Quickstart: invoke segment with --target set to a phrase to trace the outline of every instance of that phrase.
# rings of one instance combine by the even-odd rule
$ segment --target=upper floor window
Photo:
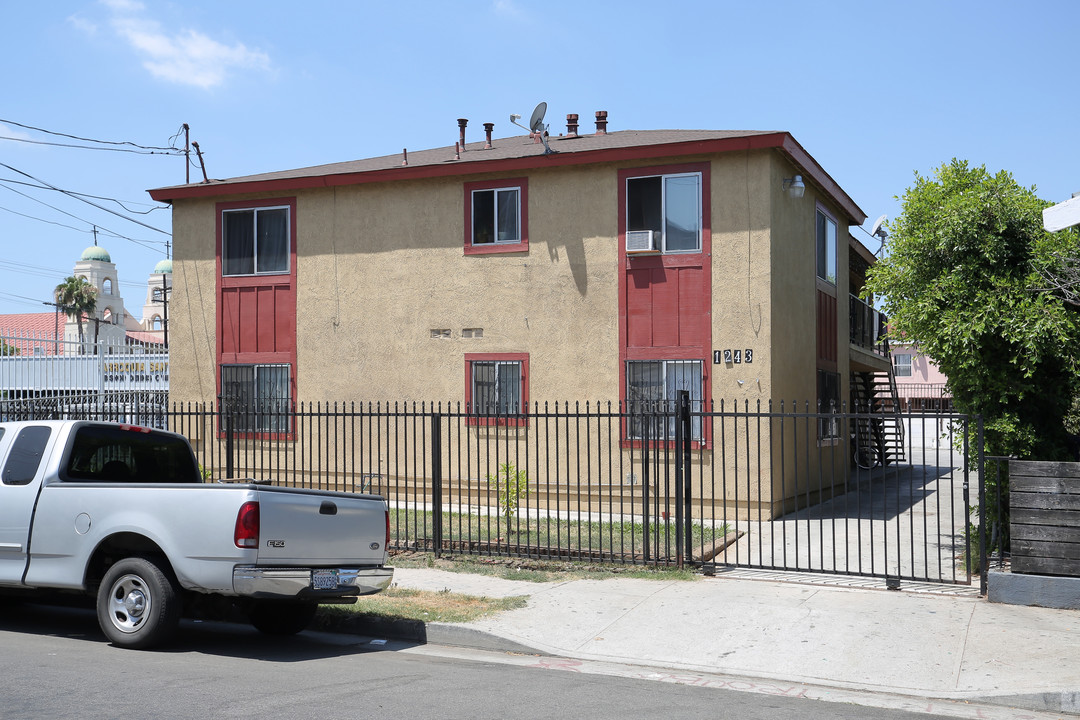
[[[626,178],[626,232],[643,231],[651,232],[652,248],[665,253],[688,252],[702,252],[702,177],[700,172]]]
[[[466,227],[465,250],[467,254],[507,252],[517,252],[528,249],[527,220],[527,179],[522,178],[486,182],[466,183],[466,212],[465,223]]]
[[[102,285],[102,293],[105,295],[113,295],[113,281],[109,278],[104,278]]]
[[[837,283],[837,222],[819,207],[816,214],[816,257],[817,277],[833,285]]]
[[[289,235],[289,207],[260,208],[222,211],[222,274],[228,276],[288,273],[290,248]]]
[[[912,377],[912,362],[913,356],[910,354],[893,354],[894,373],[896,377]]]
[[[472,241],[474,245],[493,243],[520,243],[520,191],[517,187],[486,190],[477,190],[472,193],[473,222],[472,229]]]

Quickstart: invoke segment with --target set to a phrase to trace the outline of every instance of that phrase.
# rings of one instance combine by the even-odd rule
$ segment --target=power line
[[[138,220],[131,218],[79,196],[80,195],[56,187],[48,183],[25,172],[4,163],[0,163],[1,166],[37,182],[47,186],[51,189],[55,190],[94,207],[98,209],[149,229],[171,237],[171,233]]]
[[[73,230],[78,232],[91,233],[93,230],[86,230],[72,226],[48,220],[16,211],[0,206],[0,210],[1,210],[29,219]]]
[[[7,261],[0,261],[0,269],[8,269],[17,272],[21,275],[54,279],[68,276],[72,274],[73,270],[63,270]],[[117,280],[118,285],[133,289],[146,290],[147,282],[142,282],[126,280]],[[148,273],[148,277],[152,275],[156,278],[158,274]]]
[[[153,205],[150,203],[143,203],[136,201],[122,201],[114,198],[73,191],[67,191],[65,194],[74,196],[85,197],[114,202],[122,207],[125,211],[138,214],[148,214],[156,210],[166,210],[170,207],[162,205]],[[56,190],[49,185],[31,183],[23,181],[6,178],[0,178],[0,182],[7,183],[11,183],[38,189]],[[138,205],[151,206],[149,210],[144,211],[131,209],[125,205],[125,202]]]
[[[0,182],[0,186],[8,190],[45,206],[53,210],[104,231],[110,236],[129,241],[145,248],[159,251],[162,251],[158,248],[151,247],[151,244],[169,246],[169,241],[139,240],[118,233],[86,220],[85,219],[63,210],[6,185]]]
[[[96,143],[106,145],[127,146],[141,150],[163,151],[172,152],[177,151],[183,155],[183,151],[175,147],[144,146],[130,141],[110,141],[93,139],[44,129],[8,120],[0,119],[0,123],[17,126],[26,129],[60,137],[63,137],[84,142]]]
[[[164,151],[142,150],[128,148],[100,147],[43,141],[7,136],[0,136],[0,140],[6,140],[39,145],[103,151],[122,152],[143,155],[160,155],[177,156],[184,155],[183,150],[173,151]]]

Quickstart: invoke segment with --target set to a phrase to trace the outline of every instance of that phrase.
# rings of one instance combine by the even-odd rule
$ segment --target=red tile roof
[[[0,335],[8,344],[15,345],[21,354],[34,354],[36,348],[42,348],[38,352],[50,355],[57,354],[57,345],[54,341],[59,338],[62,342],[66,318],[53,312],[40,313],[0,314]],[[59,354],[63,354],[63,345],[61,341]]]
[[[140,343],[152,345],[159,345],[163,343],[163,333],[159,331],[127,331],[126,336],[128,343]]]

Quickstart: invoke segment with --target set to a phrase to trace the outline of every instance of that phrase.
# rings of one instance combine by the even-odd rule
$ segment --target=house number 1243
[[[737,349],[726,349],[721,351],[714,351],[714,364],[721,364],[721,357],[724,364],[732,364],[753,363],[753,349],[747,349],[743,350]]]

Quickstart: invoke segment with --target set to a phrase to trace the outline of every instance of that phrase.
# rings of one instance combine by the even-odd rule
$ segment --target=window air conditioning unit
[[[625,235],[626,249],[626,253],[632,253],[651,252],[656,250],[654,243],[654,230],[637,230],[635,231],[627,231]]]

